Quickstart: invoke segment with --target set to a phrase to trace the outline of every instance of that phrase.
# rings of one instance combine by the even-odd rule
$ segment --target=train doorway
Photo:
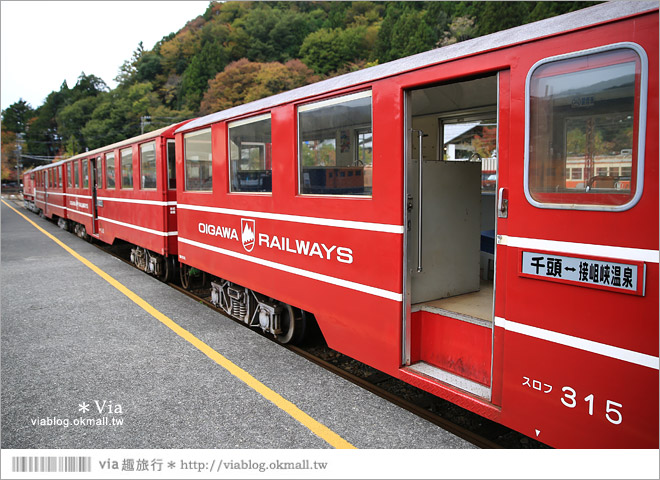
[[[498,176],[497,162],[498,118],[498,74],[414,89],[406,92],[406,214],[405,289],[403,363],[408,369],[491,401],[495,276],[496,192]]]
[[[99,170],[101,162],[101,158],[100,157],[96,158],[93,158],[90,160],[92,177],[92,209],[93,219],[92,224],[93,234],[99,234],[98,223],[98,214],[97,195],[97,191],[99,187]]]
[[[49,212],[48,204],[49,196],[49,170],[47,169],[45,170],[44,171],[44,205],[43,212],[46,216]]]

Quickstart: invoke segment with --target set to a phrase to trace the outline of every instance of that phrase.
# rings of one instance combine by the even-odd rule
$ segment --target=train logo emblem
[[[255,242],[255,220],[251,219],[241,219],[241,238],[244,249],[248,252],[252,252]]]

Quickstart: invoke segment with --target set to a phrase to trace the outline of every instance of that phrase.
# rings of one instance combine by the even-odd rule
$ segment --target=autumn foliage
[[[208,82],[209,86],[201,102],[200,113],[206,114],[225,109],[299,87],[317,81],[319,77],[300,60],[290,60],[284,64],[277,62],[262,63],[250,61],[244,58],[229,65],[213,79]]]

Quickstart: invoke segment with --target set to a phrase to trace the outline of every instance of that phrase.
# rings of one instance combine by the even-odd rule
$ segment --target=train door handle
[[[500,187],[498,194],[498,213],[497,211],[498,218],[508,218],[508,191],[505,187]]]
[[[418,228],[417,237],[418,242],[417,249],[417,272],[423,272],[422,261],[422,253],[423,243],[422,239],[423,227],[423,154],[422,150],[423,146],[423,137],[428,136],[421,130],[413,130],[412,131],[417,133],[418,137],[418,195]]]

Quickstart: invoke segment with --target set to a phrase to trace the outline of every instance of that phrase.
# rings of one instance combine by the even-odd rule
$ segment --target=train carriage
[[[63,174],[63,162],[59,161],[48,165],[40,166],[32,170],[34,177],[34,205],[37,211],[47,218],[57,220],[61,227],[65,224],[67,216],[66,197]]]
[[[297,339],[308,315],[314,315],[329,346],[414,385],[554,446],[658,448],[658,10],[655,2],[612,2],[344,75],[194,120],[176,131],[178,234],[178,256],[185,281],[201,270],[212,276],[212,300],[231,314],[288,342]],[[482,182],[485,172],[494,185]]]
[[[109,244],[119,239],[132,244],[131,259],[138,267],[163,279],[169,279],[174,273],[177,250],[176,233],[176,179],[173,132],[185,122],[181,122],[136,137],[72,157],[64,162],[67,174],[67,192],[69,217],[74,223],[72,228],[82,237],[91,236]]]
[[[24,203],[25,208],[30,210],[36,212],[37,210],[34,203],[35,191],[35,179],[36,175],[33,168],[29,170],[24,172],[22,176],[22,184],[23,182],[22,192]]]

